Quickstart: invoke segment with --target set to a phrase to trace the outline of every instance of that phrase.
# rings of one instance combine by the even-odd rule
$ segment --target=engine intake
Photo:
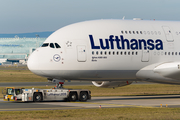
[[[120,81],[122,82],[114,81],[92,81],[93,85],[95,85],[97,87],[109,88],[120,87],[128,85],[132,83],[132,81],[128,82],[130,81]]]

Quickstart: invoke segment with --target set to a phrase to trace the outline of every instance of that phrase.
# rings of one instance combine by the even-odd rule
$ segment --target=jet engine
[[[114,81],[92,81],[93,85],[95,85],[97,87],[110,88],[112,88],[124,86],[128,85],[132,83],[132,81],[128,82],[130,81],[120,81],[122,82]]]
[[[139,79],[146,81],[159,83],[174,84],[180,84],[180,62],[168,62],[164,63],[158,63],[147,66],[143,68],[136,73],[136,77]]]

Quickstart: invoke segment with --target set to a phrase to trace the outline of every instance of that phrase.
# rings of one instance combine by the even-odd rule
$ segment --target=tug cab
[[[15,101],[15,98],[16,100],[21,99],[22,92],[22,88],[8,87],[7,86],[4,92],[3,91],[4,97],[4,101]]]

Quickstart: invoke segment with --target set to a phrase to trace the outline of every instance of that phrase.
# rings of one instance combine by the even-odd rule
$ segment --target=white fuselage
[[[28,68],[34,73],[38,75],[53,79],[68,80],[78,80],[101,81],[133,81],[144,80],[156,82],[169,83],[180,83],[178,74],[179,70],[178,67],[180,60],[180,22],[160,21],[128,20],[95,20],[93,21],[81,22],[67,26],[58,30],[48,37],[44,43],[55,43],[59,44],[61,48],[53,48],[49,46],[39,48],[30,55],[28,62]],[[171,63],[175,66],[173,73],[169,75],[167,70],[171,71],[171,65],[166,65],[166,63]],[[176,74],[176,78],[170,77],[175,74]],[[163,64],[163,67],[159,68],[157,67]]]

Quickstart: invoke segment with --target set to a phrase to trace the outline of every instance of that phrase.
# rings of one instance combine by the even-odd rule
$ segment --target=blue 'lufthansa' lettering
[[[94,43],[93,36],[91,35],[89,35],[90,40],[92,48],[93,49],[100,49],[100,46],[95,46]]]
[[[105,41],[102,40],[104,39],[99,39],[100,46],[96,45],[95,45],[93,36],[91,35],[89,35],[91,46],[92,49],[114,49],[114,47],[117,47],[117,49],[133,49],[131,50],[145,49],[145,50],[147,49],[152,50],[156,49],[157,50],[163,50],[163,44],[162,40],[158,39],[154,41],[155,40],[150,39],[146,40],[142,39],[135,39],[127,40],[129,39],[124,39],[123,35],[120,35],[120,40],[118,36],[111,35],[110,34],[109,39],[105,39]],[[116,46],[113,44],[116,43]]]

